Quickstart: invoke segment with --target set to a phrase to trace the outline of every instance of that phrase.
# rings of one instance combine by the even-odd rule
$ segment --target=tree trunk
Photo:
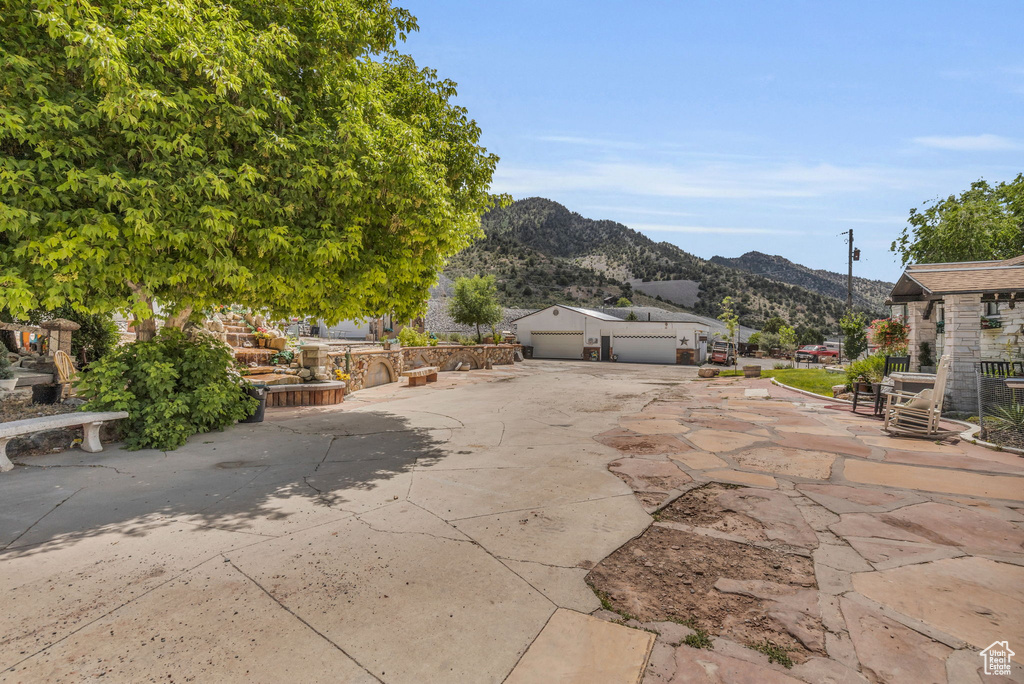
[[[193,307],[185,307],[166,319],[164,326],[167,327],[177,329],[182,329],[187,322],[193,310]]]
[[[136,335],[136,341],[143,342],[152,340],[156,334],[156,318],[151,316],[145,319],[137,320],[135,325]]]
[[[482,342],[482,338],[479,324],[476,324],[477,336],[477,342],[478,344]]]

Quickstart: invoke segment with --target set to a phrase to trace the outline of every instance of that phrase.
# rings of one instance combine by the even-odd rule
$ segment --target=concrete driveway
[[[29,459],[0,478],[0,580],[5,604],[0,632],[0,681],[69,682],[104,677],[104,681],[502,682],[519,665],[511,681],[638,681],[651,650],[653,635],[589,617],[601,605],[583,581],[589,569],[652,522],[628,486],[606,468],[620,454],[591,438],[695,373],[691,368],[537,362],[487,371],[441,374],[439,383],[422,388],[393,385],[363,390],[338,407],[270,410],[266,422],[196,437],[176,452],[106,450],[98,455],[74,451]]]
[[[608,683],[773,682],[777,684],[1024,681],[1016,662],[1008,678],[985,676],[980,652],[993,641],[1024,647],[1024,463],[1019,457],[966,444],[890,439],[870,417],[752,379],[695,380],[695,368],[532,361],[514,367],[440,375],[439,383],[420,388],[392,385],[360,391],[338,407],[271,410],[267,422],[194,438],[176,452],[71,452],[30,459],[0,478],[0,681],[416,682]],[[583,578],[604,588],[603,606]]]

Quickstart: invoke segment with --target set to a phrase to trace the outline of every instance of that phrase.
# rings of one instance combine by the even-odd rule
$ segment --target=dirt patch
[[[759,584],[804,596],[816,587],[812,561],[805,557],[656,525],[600,562],[587,576],[587,581],[611,611],[643,621],[675,621],[704,629],[712,635],[725,637],[744,644],[763,643],[767,639],[785,649],[794,662],[803,662],[815,652],[805,644],[819,641],[818,637],[807,639],[808,633],[824,637],[816,606],[798,614],[770,597],[743,591],[721,591],[714,586]],[[764,538],[760,522],[743,515],[725,510],[716,503],[718,496],[734,487],[711,485],[692,490],[661,512],[658,519],[680,522],[695,527],[709,528],[752,539]],[[802,634],[802,641],[793,634]]]
[[[718,502],[719,496],[726,491],[740,489],[737,485],[715,483],[694,489],[678,499],[659,513],[659,519],[684,523],[692,526],[713,529],[755,541],[767,540],[763,525],[747,515],[726,509]]]

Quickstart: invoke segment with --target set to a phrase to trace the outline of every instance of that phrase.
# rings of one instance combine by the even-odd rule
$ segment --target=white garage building
[[[514,323],[518,342],[533,348],[533,358],[566,359],[668,364],[698,364],[703,362],[706,355],[708,332],[707,327],[692,321],[628,321],[599,311],[560,305],[553,305],[517,319]]]

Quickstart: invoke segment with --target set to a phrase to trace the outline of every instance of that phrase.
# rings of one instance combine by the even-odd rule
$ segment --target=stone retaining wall
[[[346,382],[350,392],[387,381],[396,382],[404,370],[427,366],[435,366],[444,371],[452,370],[460,363],[467,365],[472,369],[484,368],[488,361],[494,365],[506,365],[514,363],[514,355],[518,345],[479,345],[469,346],[440,345],[423,347],[407,347],[389,350],[376,349],[351,351],[350,379]],[[330,352],[329,356],[334,368],[345,371],[345,352]]]

